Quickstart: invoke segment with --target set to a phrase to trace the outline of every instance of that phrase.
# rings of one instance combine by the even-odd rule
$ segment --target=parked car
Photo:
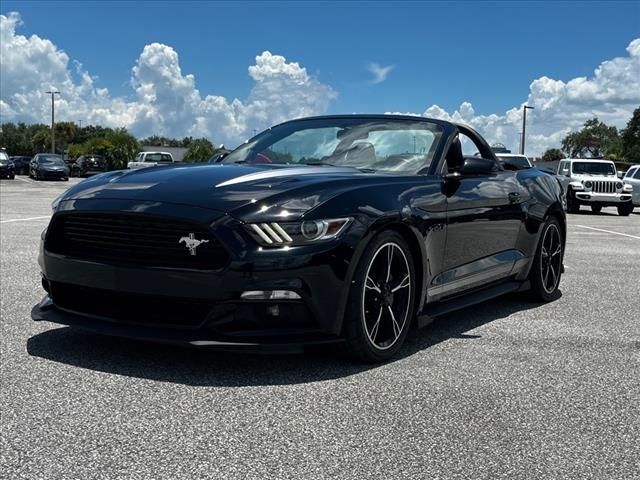
[[[632,197],[632,201],[634,205],[640,207],[640,165],[632,165],[625,174],[623,178],[623,182],[631,186],[633,190]]]
[[[15,178],[15,168],[14,164],[10,159],[5,151],[0,151],[0,178],[4,178],[13,179]]]
[[[99,173],[102,173],[108,171],[108,162],[103,156],[91,154],[89,155],[83,155],[77,158],[74,164],[71,168],[71,176],[85,177]]]
[[[162,152],[141,152],[137,155],[133,161],[128,162],[127,168],[130,169],[144,168],[145,167],[156,166],[160,164],[169,164],[174,163],[174,160],[172,154],[168,152]]]
[[[14,156],[9,159],[14,163],[15,169],[15,173],[19,175],[28,175],[29,171],[29,164],[32,158],[28,156]]]
[[[623,183],[617,176],[615,165],[613,161],[597,159],[563,159],[558,163],[557,176],[565,189],[567,205],[567,211],[571,213],[577,213],[582,205],[589,205],[594,213],[599,213],[603,207],[616,206],[619,215],[627,216],[633,211],[632,194],[632,187]]]
[[[30,162],[29,177],[37,180],[54,179],[60,179],[66,181],[69,179],[69,169],[66,165],[61,155],[45,153],[37,153]]]
[[[299,348],[311,343],[344,342],[355,357],[365,361],[383,361],[395,355],[413,325],[427,325],[434,317],[508,292],[525,291],[538,302],[555,299],[562,273],[566,226],[561,186],[555,178],[536,169],[504,170],[485,140],[470,127],[441,120],[392,115],[347,115],[295,120],[270,128],[233,151],[217,165],[203,163],[183,169],[150,169],[112,172],[74,186],[53,203],[54,214],[44,236],[39,259],[47,295],[32,311],[32,319],[49,321],[109,334],[199,346]],[[482,156],[463,156],[462,141],[474,144]]]
[[[506,168],[512,168],[519,169],[532,168],[533,166],[529,158],[524,155],[507,153],[496,153],[496,156],[499,162],[501,162],[504,167],[506,163]]]

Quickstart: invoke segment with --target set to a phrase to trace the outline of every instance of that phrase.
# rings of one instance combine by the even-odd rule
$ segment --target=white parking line
[[[33,217],[16,219],[2,220],[0,220],[0,223],[6,223],[19,222],[37,220],[45,219],[49,219],[51,217],[49,216],[40,216],[38,217]]]
[[[575,226],[583,228],[602,232],[612,234],[624,236],[640,240],[640,237],[628,234],[612,231],[581,225],[575,225]]]

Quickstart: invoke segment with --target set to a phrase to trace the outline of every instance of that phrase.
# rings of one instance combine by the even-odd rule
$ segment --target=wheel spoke
[[[392,294],[401,289],[402,289],[406,288],[410,286],[410,276],[408,273],[401,282],[395,287],[391,290]]]
[[[391,267],[393,258],[393,254],[394,246],[390,244],[388,247],[387,259],[388,259],[387,271],[386,282],[388,283],[390,279],[391,271]]]
[[[368,276],[366,279],[365,288],[373,290],[377,292],[377,293],[381,293],[381,289],[377,286],[375,282],[372,278]]]
[[[546,270],[546,271],[544,274],[544,284],[546,288],[548,285],[548,279],[550,270],[549,265],[547,265]]]
[[[553,283],[549,286],[552,288],[555,287],[557,277],[555,271],[555,270],[551,264],[549,265],[549,269],[551,273]]]
[[[383,311],[383,307],[380,307],[379,313],[376,321],[372,329],[371,328],[370,337],[372,342],[375,343],[375,339],[377,335],[382,315]]]
[[[397,338],[400,334],[401,329],[396,319],[392,309],[388,304],[387,308],[391,317],[394,334],[394,338]]]
[[[561,246],[559,244],[558,246],[554,252],[551,255],[552,258],[560,254],[562,250]]]

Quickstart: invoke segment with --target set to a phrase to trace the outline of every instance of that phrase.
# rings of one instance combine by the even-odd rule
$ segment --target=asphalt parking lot
[[[242,355],[190,350],[100,337],[30,320],[29,309],[43,297],[36,258],[39,238],[50,214],[50,201],[74,182],[37,182],[21,177],[0,181],[1,311],[1,477],[9,479],[309,478],[540,479],[631,479],[640,477],[640,213],[620,218],[613,209],[570,216],[565,269],[559,300],[543,305],[525,303],[518,297],[505,297],[449,315],[413,334],[397,360],[381,366],[355,365],[334,351],[313,352],[305,355]]]

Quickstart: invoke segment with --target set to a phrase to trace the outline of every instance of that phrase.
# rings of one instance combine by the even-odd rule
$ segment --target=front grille
[[[228,253],[206,225],[184,220],[143,214],[117,213],[74,213],[60,213],[54,217],[48,232],[45,248],[53,253],[105,263],[123,265],[210,270],[221,269],[228,260]]]
[[[57,179],[66,177],[66,172],[64,171],[44,171],[39,174],[43,178],[55,178]]]
[[[50,295],[55,305],[63,309],[99,317],[122,323],[177,328],[197,328],[205,322],[214,305],[201,300],[197,300],[150,295],[144,295],[92,288],[58,282],[50,282]]]
[[[616,182],[597,180],[599,181],[593,181],[592,191],[596,193],[616,193]]]

